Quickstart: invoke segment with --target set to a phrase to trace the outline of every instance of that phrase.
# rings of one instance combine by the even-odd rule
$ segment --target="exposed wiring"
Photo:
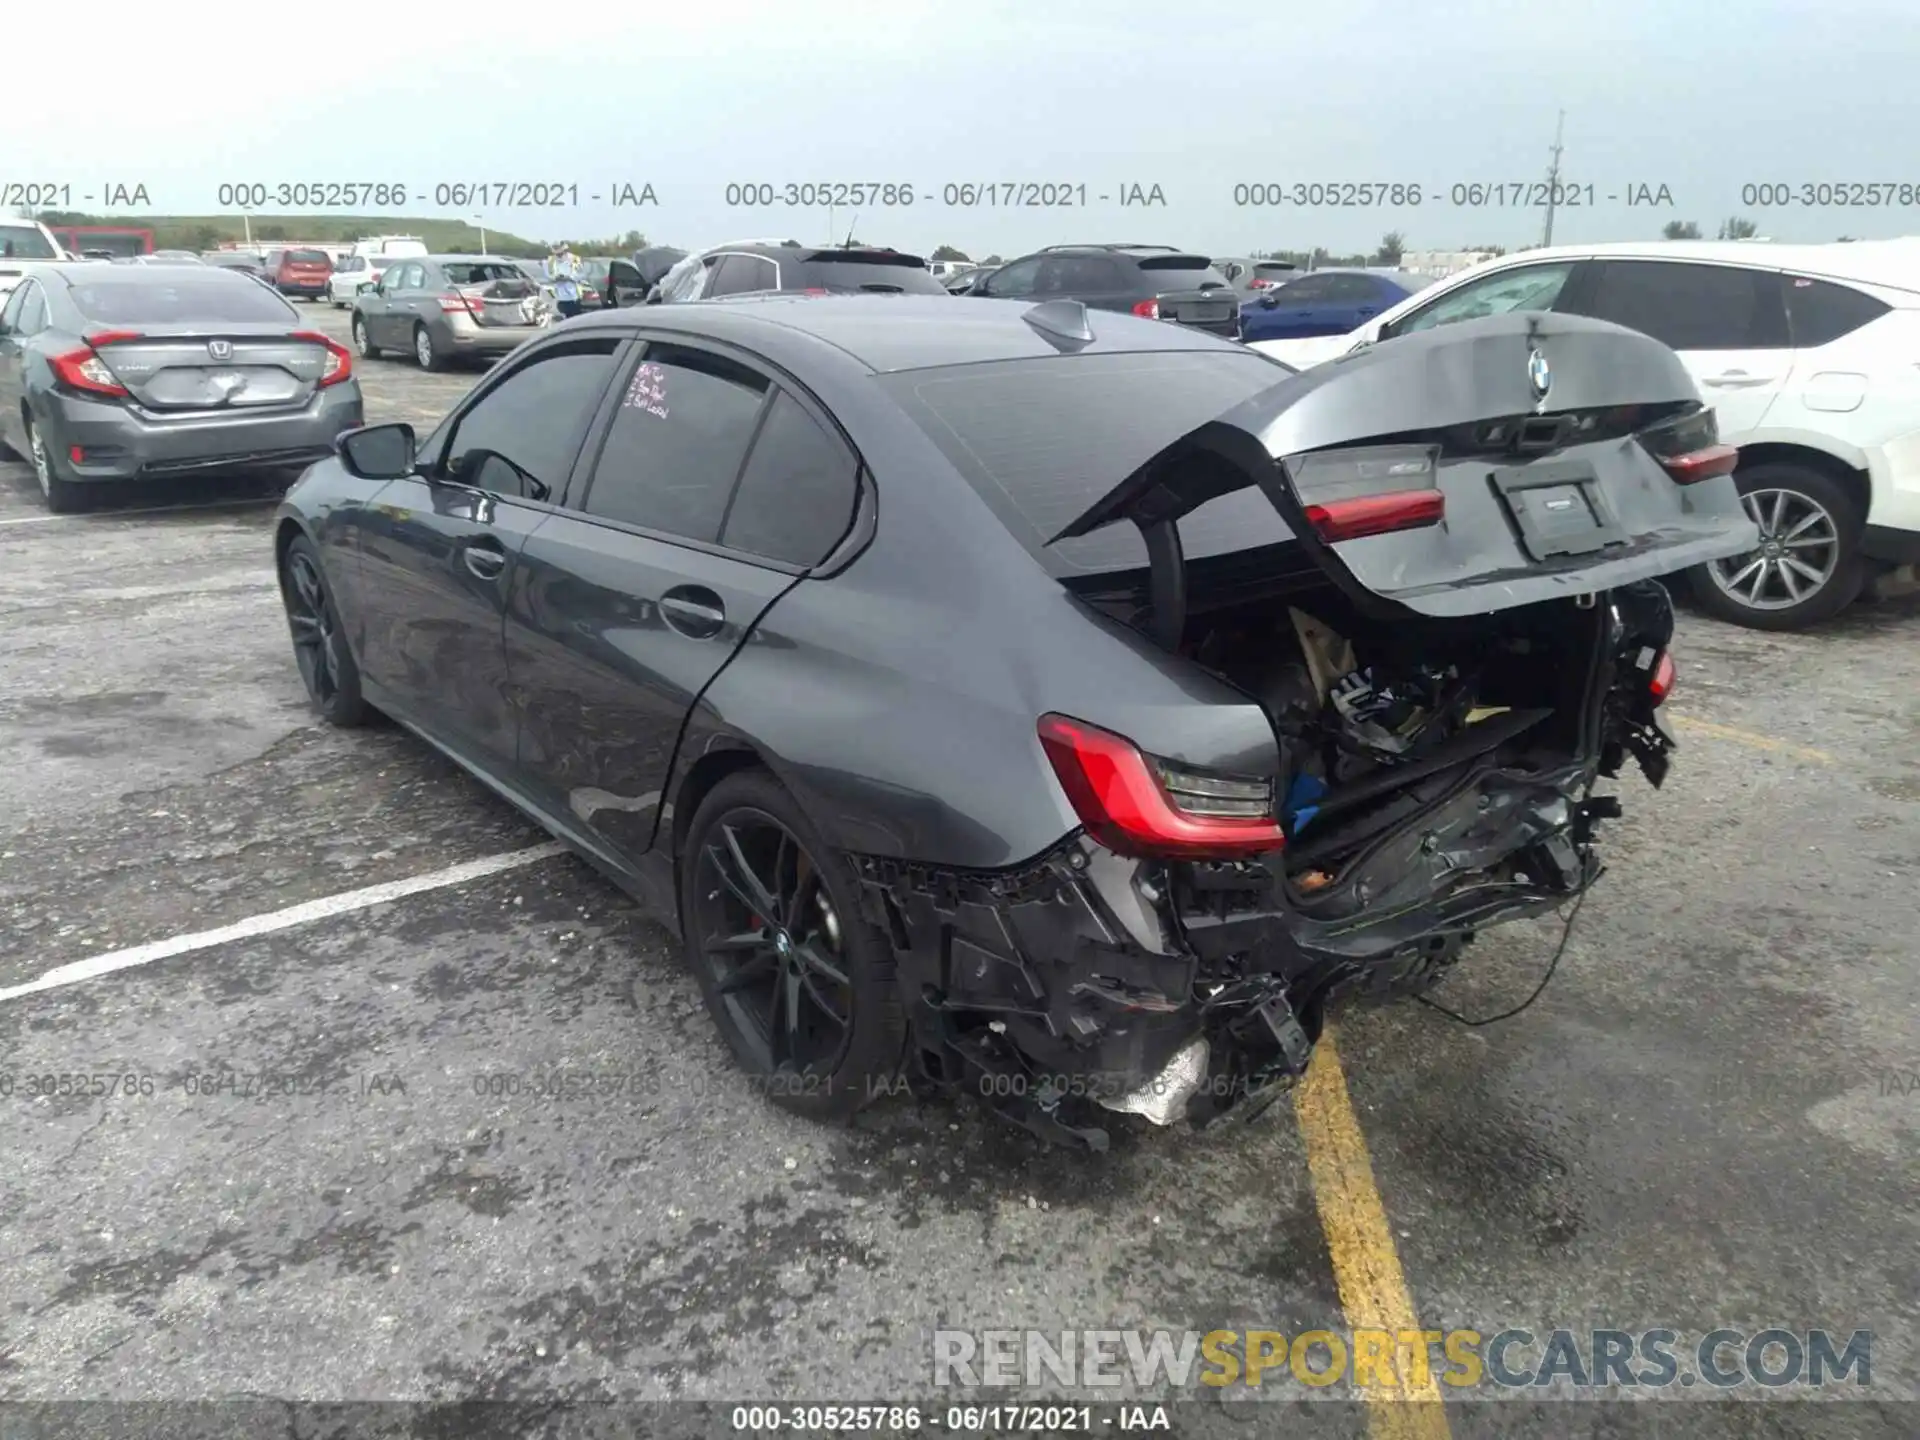
[[[1419,1002],[1468,1027],[1476,1028],[1513,1018],[1529,1008],[1547,988],[1568,945],[1574,921],[1591,887],[1576,897],[1566,916],[1562,936],[1538,985],[1519,1005],[1498,1014],[1477,1019],[1469,1018],[1423,995],[1414,996]]]

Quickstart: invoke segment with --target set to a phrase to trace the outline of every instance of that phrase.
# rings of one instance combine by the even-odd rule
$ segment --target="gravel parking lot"
[[[742,1087],[667,936],[580,862],[527,850],[546,838],[428,748],[390,726],[345,735],[315,723],[293,666],[269,557],[271,493],[250,485],[176,484],[87,516],[48,517],[25,464],[0,467],[0,993],[61,966],[500,856],[502,869],[374,904],[338,901],[311,920],[0,1000],[0,1398],[875,1399],[931,1396],[931,1328],[1345,1328],[1371,1266],[1397,1267],[1423,1327],[1873,1330],[1872,1399],[1920,1401],[1920,1148],[1920,601],[1863,604],[1818,633],[1770,637],[1683,614],[1674,713],[1683,746],[1665,792],[1623,776],[1610,873],[1582,908],[1554,984],[1519,1018],[1472,1030],[1418,1005],[1344,1012],[1336,1051],[1372,1170],[1359,1195],[1325,1182],[1326,1115],[1307,1102],[1242,1132],[1131,1132],[1100,1157],[1049,1148],[969,1107],[900,1097],[842,1131],[791,1120]],[[1548,922],[1496,934],[1437,998],[1476,1016],[1511,1007],[1531,989],[1559,936]],[[1747,1409],[1743,1435],[1912,1435],[1914,1411],[1850,1401]],[[473,378],[362,362],[369,417],[433,424]],[[1517,1431],[1524,1408],[1449,1400],[1454,1434]],[[32,1075],[133,1076],[116,1094],[28,1095]],[[1550,1433],[1602,1433],[1592,1407],[1558,1406]],[[1366,1432],[1363,1412],[1330,1406],[1328,1432]],[[1377,1186],[1386,1249],[1365,1222]],[[605,1081],[547,1091],[558,1071]],[[315,310],[344,339],[344,312]]]

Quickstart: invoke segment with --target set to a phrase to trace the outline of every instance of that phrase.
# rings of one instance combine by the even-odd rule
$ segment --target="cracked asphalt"
[[[901,1097],[836,1130],[788,1118],[741,1085],[666,934],[580,862],[564,857],[0,1003],[0,1400],[880,1400],[930,1396],[932,1328],[1302,1330],[1348,1324],[1299,1129],[1284,1105],[1252,1129],[1213,1136],[1128,1129],[1104,1157],[1051,1149],[965,1105]],[[1583,907],[1553,985],[1520,1017],[1475,1030],[1415,1004],[1340,1015],[1339,1051],[1416,1312],[1427,1327],[1873,1330],[1871,1389],[1818,1403],[1741,1405],[1740,1435],[1880,1436],[1920,1431],[1920,1166],[1920,601],[1863,605],[1817,634],[1768,637],[1683,613],[1674,713],[1683,747],[1663,793],[1623,776],[1607,876]],[[196,508],[45,520],[27,467],[0,461],[0,990],[71,962],[540,843],[546,837],[426,747],[390,726],[339,734],[314,722],[295,673],[270,567],[270,493],[251,483],[179,485],[125,503]],[[1473,1016],[1507,1008],[1531,989],[1559,933],[1549,922],[1495,934],[1436,998]],[[363,363],[370,418],[433,423],[474,378]],[[1468,1404],[1449,1395],[1454,1433],[1603,1433],[1597,1407]],[[28,1095],[34,1075],[116,1076],[112,1095]],[[1359,1410],[1319,1405],[1326,1433],[1365,1433]]]

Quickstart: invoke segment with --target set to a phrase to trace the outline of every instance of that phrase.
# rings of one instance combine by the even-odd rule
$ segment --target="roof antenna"
[[[854,230],[859,216],[857,211],[853,221],[850,225],[844,245],[847,248],[851,248],[853,243]]]

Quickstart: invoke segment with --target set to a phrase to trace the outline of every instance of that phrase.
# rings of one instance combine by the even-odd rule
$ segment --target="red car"
[[[276,252],[277,260],[271,272],[271,278],[281,294],[292,296],[304,296],[313,300],[325,299],[333,269],[331,258],[323,251],[317,249],[295,248]]]

